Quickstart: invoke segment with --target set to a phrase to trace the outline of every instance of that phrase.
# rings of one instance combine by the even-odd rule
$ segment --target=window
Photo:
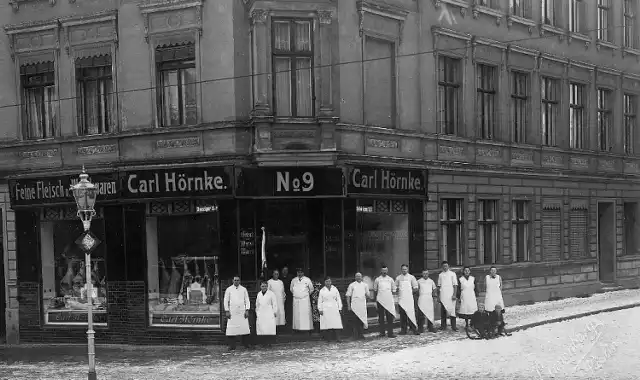
[[[158,48],[155,55],[157,66],[158,88],[157,93],[159,122],[159,126],[176,126],[197,124],[196,79],[195,46],[191,44]]]
[[[569,224],[570,222],[570,259],[580,259],[590,257],[588,239],[589,226],[588,228],[589,216],[586,202],[583,204],[571,206]]]
[[[76,100],[79,131],[80,135],[92,135],[113,132],[113,118],[114,114],[113,103],[113,93],[112,64],[110,56],[99,56],[101,57],[86,58],[76,61]]]
[[[441,202],[441,253],[442,259],[448,261],[450,265],[454,266],[463,265],[463,257],[462,253],[463,247],[462,235],[463,219],[462,211],[463,199],[443,199]]]
[[[541,83],[542,115],[541,114],[542,134],[542,145],[549,146],[556,146],[556,131],[558,114],[559,100],[559,87],[557,79],[549,78],[542,78]]]
[[[460,59],[443,56],[439,56],[438,61],[438,83],[437,114],[440,133],[447,134],[456,134],[459,127],[460,101],[461,84],[462,80],[461,69],[462,65]]]
[[[495,67],[479,64],[477,67],[477,100],[476,104],[477,108],[478,125],[480,137],[484,139],[493,139],[496,121],[496,103],[495,105],[497,83],[496,71]]]
[[[585,108],[584,96],[585,90],[585,86],[581,84],[571,83],[569,84],[570,94],[570,111],[569,115],[570,139],[570,148],[577,149],[583,149],[585,146],[585,122],[584,118]]]
[[[20,67],[22,90],[23,113],[24,117],[23,124],[25,138],[30,139],[36,139],[49,138],[53,137],[56,129],[56,110],[55,79],[54,62],[44,62],[39,64],[25,65]]]
[[[541,235],[542,241],[542,252],[544,261],[554,261],[561,260],[563,256],[562,240],[563,238],[563,224],[561,208],[561,203],[553,203],[543,204],[541,215],[542,225],[542,231]]]
[[[522,18],[531,19],[531,0],[510,0],[510,11],[513,16],[521,17]]]
[[[530,219],[529,202],[522,200],[515,200],[512,205],[511,220],[512,228],[512,260],[515,262],[524,262],[530,260],[529,253],[529,241]]]
[[[365,94],[364,98],[365,104],[365,124],[391,128],[395,126],[396,118],[396,86],[395,63],[395,44],[389,41],[366,36],[364,40],[365,58],[364,66],[365,74]]]
[[[635,152],[634,146],[635,146],[636,112],[636,107],[637,99],[635,95],[624,94],[624,147],[626,155],[633,155]]]
[[[597,111],[598,117],[599,151],[609,151],[611,147],[611,138],[610,134],[611,124],[611,112],[612,104],[611,106],[612,91],[605,89],[598,89],[597,93],[598,109]]]
[[[494,200],[479,200],[478,205],[478,251],[481,264],[493,264],[497,263],[499,243],[498,234],[498,202]]]
[[[500,9],[500,0],[479,0],[480,5],[486,7],[493,9]]]
[[[512,72],[512,85],[511,104],[512,112],[513,134],[513,141],[517,143],[525,143],[528,123],[529,84],[529,78],[528,74],[519,72]]]
[[[598,40],[604,41],[613,42],[613,33],[611,29],[611,16],[612,16],[610,0],[598,0],[597,6],[598,18],[597,17],[598,25],[597,24],[598,32]]]
[[[579,33],[586,34],[585,20],[586,22],[586,7],[585,0],[569,0],[569,31],[575,33]]]
[[[567,0],[541,0],[541,4],[542,18],[543,24],[554,26],[560,26],[560,12],[562,3]]]
[[[636,255],[640,254],[640,234],[638,234],[640,227],[640,220],[638,220],[638,213],[640,210],[640,204],[636,202],[625,202],[623,206],[624,218],[623,222],[624,224],[624,243],[625,247],[624,252],[625,255]]]
[[[624,47],[634,49],[638,48],[638,43],[636,35],[635,21],[636,5],[636,0],[624,0],[623,7],[624,7],[623,11],[624,15],[623,17],[624,39]]]
[[[313,53],[312,20],[279,20],[275,19],[273,23],[273,45],[274,97],[275,110],[276,116],[285,117],[310,117],[314,116],[313,76],[312,72],[313,62]]]

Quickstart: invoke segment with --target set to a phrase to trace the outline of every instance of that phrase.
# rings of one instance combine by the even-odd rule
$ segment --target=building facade
[[[92,256],[98,303],[95,319],[98,343],[190,343],[219,341],[224,329],[220,296],[236,272],[252,291],[261,274],[263,231],[268,268],[301,267],[315,280],[330,274],[343,292],[357,270],[370,280],[384,263],[395,273],[405,262],[415,274],[428,267],[435,275],[442,259],[458,268],[467,264],[481,281],[491,265],[497,266],[504,280],[505,299],[509,305],[589,293],[611,284],[639,286],[640,250],[637,228],[640,135],[636,131],[640,75],[636,1],[400,0],[319,0],[279,1],[245,0],[111,1],[107,2],[12,0],[1,13],[7,42],[0,47],[2,83],[0,146],[3,294],[0,303],[8,342],[72,342],[85,340],[82,255],[74,242],[81,230],[69,190],[83,166],[100,189],[92,230],[100,244]]]

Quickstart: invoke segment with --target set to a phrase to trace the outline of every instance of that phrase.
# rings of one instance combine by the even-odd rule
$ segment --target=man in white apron
[[[404,264],[401,267],[401,274],[396,277],[396,285],[399,294],[400,322],[401,330],[400,335],[406,335],[408,326],[412,330],[415,335],[419,335],[417,328],[417,323],[415,309],[415,302],[413,294],[418,291],[418,283],[414,276],[408,273],[408,265]]]
[[[272,278],[268,280],[268,289],[274,293],[276,300],[278,308],[277,312],[276,323],[278,327],[286,325],[286,318],[285,309],[286,295],[285,286],[282,280],[279,279],[279,271],[274,269],[273,273]]]
[[[381,275],[376,278],[374,282],[374,292],[376,297],[378,318],[381,338],[385,336],[385,329],[389,338],[393,338],[397,337],[393,333],[393,322],[395,318],[395,303],[393,297],[393,293],[396,292],[396,282],[388,275],[388,268],[384,265],[381,269]]]
[[[450,318],[452,330],[454,331],[458,331],[456,327],[456,314],[455,312],[458,281],[456,274],[449,270],[449,266],[447,261],[443,261],[442,266],[442,271],[439,275],[438,280],[439,298],[441,309],[441,330],[445,330],[447,325],[447,317]]]
[[[312,281],[308,277],[304,276],[304,271],[299,267],[297,271],[298,276],[291,281],[290,289],[293,296],[293,314],[292,327],[294,331],[306,331],[310,334],[314,327],[313,324],[311,303],[310,302],[310,296],[314,289]]]
[[[270,290],[268,290],[268,282],[261,282],[261,291],[257,294],[255,306],[256,316],[256,334],[259,336],[263,346],[270,346],[275,339],[276,333],[276,320],[278,313],[278,303],[276,295]]]
[[[224,309],[226,313],[227,322],[226,331],[229,347],[231,351],[236,349],[236,337],[240,336],[243,345],[248,348],[252,348],[249,339],[250,332],[248,316],[249,318],[250,301],[247,289],[240,285],[240,279],[238,275],[233,278],[233,285],[226,289],[224,297]]]
[[[418,307],[418,323],[420,332],[424,332],[424,323],[426,318],[427,324],[427,328],[429,332],[435,333],[436,331],[434,327],[435,318],[434,313],[434,300],[437,296],[437,288],[435,283],[429,276],[429,270],[423,270],[422,277],[418,281],[419,290]]]
[[[364,330],[368,328],[367,309],[367,300],[370,296],[369,286],[363,282],[362,273],[356,273],[354,282],[349,285],[346,294],[348,310],[352,313],[351,318],[354,325],[353,331],[355,340],[364,340]]]

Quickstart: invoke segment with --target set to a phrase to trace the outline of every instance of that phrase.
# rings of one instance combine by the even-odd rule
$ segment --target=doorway
[[[3,234],[4,228],[2,209],[0,209],[0,284],[2,287],[0,290],[0,345],[6,341],[6,285],[4,274],[4,238]]]
[[[611,283],[615,281],[616,260],[615,251],[616,242],[615,219],[615,206],[613,202],[598,202],[598,229],[597,233],[598,251],[599,278],[601,282]]]

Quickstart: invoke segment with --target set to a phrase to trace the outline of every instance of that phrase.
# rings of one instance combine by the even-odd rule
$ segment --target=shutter
[[[346,277],[351,278],[359,271],[359,255],[357,250],[356,241],[357,232],[356,229],[357,224],[356,201],[357,200],[349,198],[343,200],[344,208],[345,212],[344,217],[344,241],[345,273]]]
[[[17,240],[16,242],[17,272],[19,282],[38,282],[40,278],[40,267],[41,269],[39,244],[40,238],[40,228],[39,213],[28,210],[26,211],[15,211],[15,227]]]
[[[146,281],[147,256],[146,247],[146,204],[138,205],[127,205],[124,211],[124,249],[126,257],[126,263],[122,269],[122,266],[112,262],[108,268],[126,270],[127,281]],[[108,281],[113,281],[115,277],[107,277]]]
[[[124,229],[124,215],[122,206],[104,206],[105,241],[101,244],[106,244],[106,258],[106,280],[110,282],[117,281],[126,281],[126,272],[123,267],[122,263],[126,263]],[[142,272],[142,268],[137,268]],[[110,228],[107,226],[116,226]]]
[[[582,258],[589,257],[589,252],[587,244],[588,230],[588,211],[585,209],[572,209],[570,215],[570,258]]]
[[[562,256],[561,238],[562,234],[562,226],[561,211],[558,209],[552,208],[554,209],[543,209],[542,214],[542,229],[543,251],[543,261],[553,261],[560,260]]]
[[[424,206],[422,200],[410,200],[407,201],[409,209],[409,226],[410,230],[409,253],[409,267],[410,273],[416,274],[422,272],[426,265],[424,231],[424,215],[423,208]]]

